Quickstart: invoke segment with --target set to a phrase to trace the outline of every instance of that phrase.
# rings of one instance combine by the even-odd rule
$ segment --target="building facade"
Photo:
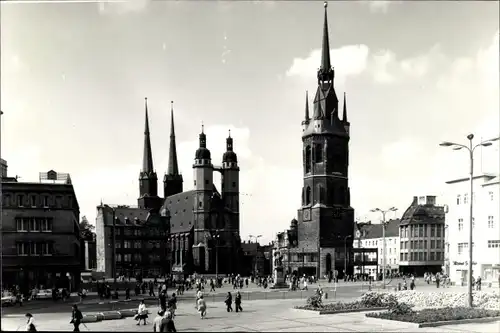
[[[382,274],[384,265],[383,261],[384,255],[384,246],[382,224],[374,224],[370,222],[357,224],[356,238],[352,246],[356,249],[376,249],[367,254],[366,260],[370,264],[355,266],[354,274],[367,274],[376,280],[378,275]],[[400,219],[387,221],[385,233],[385,262],[387,275],[394,274],[399,272],[400,246],[399,227]]]
[[[199,147],[195,154],[193,190],[183,191],[183,178],[178,167],[173,106],[171,112],[170,147],[168,169],[163,179],[163,198],[158,195],[158,178],[153,166],[153,159],[150,135],[148,109],[146,100],[143,165],[139,175],[139,191],[138,206],[125,205],[113,206],[102,204],[97,207],[98,212],[96,221],[97,269],[109,276],[114,274],[154,276],[172,273],[179,275],[198,273],[236,273],[239,268],[240,245],[239,234],[239,168],[236,154],[233,150],[233,140],[230,135],[226,140],[226,151],[223,156],[221,166],[213,166],[210,151],[207,147],[207,137],[203,130],[199,137]],[[221,193],[213,183],[213,172],[220,172],[222,176]],[[217,255],[225,260],[216,260]]]
[[[278,236],[275,243],[282,244],[286,238],[288,243],[281,248],[288,258],[282,262],[288,262],[291,268],[309,275],[324,276],[331,273],[334,266],[343,265],[347,259],[347,271],[352,274],[352,259],[349,255],[352,251],[352,245],[355,225],[354,220],[354,211],[350,204],[350,191],[348,182],[350,126],[347,117],[346,97],[344,93],[342,118],[334,82],[335,73],[330,61],[327,9],[325,4],[321,63],[317,75],[318,84],[313,104],[312,116],[310,113],[307,92],[304,119],[302,123],[303,163],[303,175],[302,204],[298,211],[296,223],[292,220],[292,229]]]
[[[69,288],[74,291],[80,281],[80,273],[84,268],[84,254],[81,248],[81,239],[79,225],[79,207],[76,195],[69,174],[59,173],[52,170],[45,173],[40,173],[39,182],[20,182],[17,178],[7,177],[6,163],[2,163],[2,207],[1,211],[2,229],[2,279],[3,287],[19,285],[22,290],[26,291],[35,286],[51,288],[55,286]]]
[[[473,275],[476,279],[480,275],[484,281],[498,283],[500,266],[500,237],[499,216],[500,204],[499,200],[500,192],[500,181],[498,175],[482,174],[474,178],[472,199],[470,196],[470,179],[466,178],[451,180],[447,182],[447,192],[448,212],[446,216],[446,221],[448,236],[446,247],[447,258],[445,265],[445,270],[454,284],[468,284],[469,241],[470,200],[473,200],[474,207],[473,222]]]
[[[436,205],[436,196],[427,196],[414,197],[412,203],[406,210],[401,219],[399,230],[400,238],[399,268],[401,273],[423,276],[425,272],[436,273],[442,271],[444,263],[445,237],[445,207]]]

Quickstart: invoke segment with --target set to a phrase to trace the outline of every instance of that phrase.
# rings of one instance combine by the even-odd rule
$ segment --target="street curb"
[[[110,311],[95,313],[84,314],[81,323],[93,323],[102,321],[107,320],[116,320],[133,317],[137,314],[137,309],[126,309],[118,311]],[[148,315],[152,315],[152,312],[148,310]]]
[[[388,321],[402,323],[409,325],[415,328],[422,328],[437,327],[451,325],[471,324],[482,323],[486,323],[491,322],[500,321],[500,317],[488,317],[480,318],[466,319],[456,320],[444,321],[424,323],[415,323],[395,320],[371,317],[366,314],[365,313],[365,317],[368,318],[380,321]]]
[[[418,324],[418,328],[432,327],[436,327],[448,325],[455,325],[477,323],[486,323],[491,322],[500,321],[500,317],[496,316],[498,317],[486,317],[482,318],[464,319],[459,320],[443,321],[427,323],[424,323]]]
[[[336,314],[349,313],[367,312],[370,311],[380,311],[387,310],[390,308],[386,307],[376,307],[372,308],[364,308],[356,309],[336,310],[331,310],[319,311],[319,314],[322,315]]]

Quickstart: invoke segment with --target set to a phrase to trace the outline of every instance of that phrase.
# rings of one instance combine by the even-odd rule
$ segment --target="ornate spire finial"
[[[328,6],[328,2],[326,1],[324,1],[324,8],[327,8]]]
[[[305,120],[306,122],[309,121],[310,117],[309,112],[309,107],[308,96],[308,92],[306,89],[306,97],[305,114]]]
[[[231,138],[231,129],[229,129],[228,132],[229,132],[229,136],[227,137]]]
[[[201,133],[204,134],[204,124],[202,119],[201,124],[201,131],[202,129]]]
[[[169,157],[167,173],[169,175],[178,175],[179,173],[177,157],[176,146],[175,129],[174,122],[173,101],[171,101],[171,123],[170,138]]]
[[[323,38],[322,44],[322,48],[321,69],[326,72],[330,70],[331,68],[330,56],[329,37],[328,30],[327,9],[327,2],[325,2],[324,5],[325,10],[324,17]]]
[[[173,111],[173,105],[174,101],[171,101],[171,111]]]
[[[347,115],[346,97],[346,93],[344,92],[343,109],[343,119],[342,117],[343,122],[348,122]]]

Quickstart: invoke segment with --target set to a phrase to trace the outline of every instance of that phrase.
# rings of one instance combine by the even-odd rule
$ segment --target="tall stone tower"
[[[158,209],[162,206],[162,201],[160,197],[158,197],[158,180],[156,172],[154,171],[149,125],[148,109],[147,98],[145,98],[145,124],[144,139],[143,162],[142,170],[140,171],[139,180],[139,187],[140,195],[138,199],[138,207],[144,209]]]
[[[195,154],[195,162],[193,166],[194,172],[194,189],[195,193],[194,206],[194,230],[195,228],[194,238],[193,257],[195,266],[204,267],[208,270],[209,261],[207,260],[209,257],[207,242],[207,230],[213,227],[210,220],[211,202],[211,197],[213,193],[213,174],[214,168],[212,164],[210,151],[207,147],[206,142],[206,137],[202,124],[202,131],[199,136],[199,147]]]
[[[240,169],[238,165],[237,156],[233,149],[233,139],[230,134],[226,140],[226,151],[223,155],[222,164],[222,198],[224,207],[226,207],[228,216],[226,228],[233,231],[239,231],[239,175]]]
[[[343,268],[344,248],[352,249],[352,244],[354,228],[354,211],[350,206],[350,199],[348,179],[349,151],[349,135],[350,125],[347,120],[347,110],[344,96],[343,119],[339,114],[339,102],[334,85],[335,72],[331,65],[327,16],[327,6],[325,2],[321,64],[317,74],[318,85],[314,99],[312,117],[310,117],[308,96],[306,91],[305,117],[302,123],[303,159],[303,176],[304,184],[302,192],[302,206],[298,211],[299,221],[298,225],[299,241],[298,247],[311,255],[317,264],[316,275],[323,276],[331,270],[335,259]]]
[[[173,100],[171,103],[171,123],[170,136],[169,159],[167,173],[165,174],[163,182],[164,184],[164,196],[165,200],[169,196],[183,192],[183,177],[179,172],[177,156],[176,145],[175,130],[174,121],[173,104]]]

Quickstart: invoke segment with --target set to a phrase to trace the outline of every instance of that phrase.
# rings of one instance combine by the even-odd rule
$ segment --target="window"
[[[500,240],[488,240],[488,248],[499,248],[500,246]]]
[[[117,262],[121,262],[122,260],[122,254],[117,254],[116,256],[116,260]]]
[[[128,262],[132,261],[131,260],[131,254],[124,254],[123,257],[123,261]]]
[[[36,232],[40,231],[40,222],[39,220],[34,218],[31,218],[29,219],[30,223],[30,231]]]
[[[431,250],[430,255],[430,261],[434,261],[435,259],[435,252],[432,252]]]
[[[47,218],[43,218],[41,219],[40,220],[40,228],[42,232],[52,232],[52,220]]]
[[[435,240],[431,240],[430,243],[430,248],[433,249],[435,248]]]
[[[41,243],[41,254],[44,256],[51,256],[53,253],[53,244],[51,243]]]
[[[492,229],[493,227],[494,229],[494,217],[492,216],[488,216],[488,228]]]
[[[431,237],[435,237],[436,227],[435,225],[431,225],[430,236]]]
[[[494,199],[494,193],[495,192],[491,191],[487,194],[489,194],[490,201],[493,201]]]
[[[134,244],[134,248],[139,249],[143,246],[142,245],[141,241],[135,241]]]
[[[392,251],[390,247],[389,250],[389,254],[393,253],[390,251]]]
[[[424,248],[424,244],[423,240],[419,240],[419,247],[417,248],[422,249]]]
[[[404,243],[402,240],[400,243],[400,248],[403,249],[404,249]]]
[[[31,197],[30,195],[30,201],[31,207],[36,207],[36,196],[32,195]]]
[[[29,254],[33,256],[35,256],[40,254],[40,250],[41,244],[36,243],[34,242],[30,242],[29,244],[28,242],[29,248]]]
[[[464,225],[463,224],[463,219],[461,218],[459,219],[458,220],[458,229],[459,231],[463,230]]]
[[[314,147],[314,161],[315,163],[319,163],[323,162],[323,152],[322,145],[320,144],[315,144]]]
[[[139,229],[135,229],[134,232],[134,236],[140,236],[141,234],[141,230]]]
[[[419,237],[423,237],[424,235],[424,227],[426,226],[422,225],[419,225]]]
[[[476,227],[475,226],[475,219],[473,216],[472,221],[472,228]]]
[[[196,186],[196,180],[194,180],[194,186]]]
[[[441,249],[442,245],[441,247],[441,240],[436,240],[436,247],[437,249]]]
[[[24,205],[24,195],[18,195],[17,198],[17,202],[19,207],[23,207]]]
[[[457,205],[460,205],[461,203],[461,196],[459,195],[457,195]]]
[[[141,254],[137,253],[135,253],[134,256],[134,261],[136,262],[140,262],[142,259]]]
[[[408,261],[408,253],[404,253],[404,261]]]
[[[468,193],[467,193],[465,194],[464,195],[463,200],[463,204],[468,204],[468,200],[469,202],[468,197]]]
[[[325,203],[325,190],[323,186],[322,185],[318,185],[318,191],[319,203]]]
[[[427,225],[423,225],[424,233],[424,237],[427,237],[427,230],[428,226]]]
[[[403,242],[405,243],[404,246],[405,249],[408,249],[408,241]]]
[[[305,153],[305,172],[306,174],[311,172],[311,159],[312,155],[311,152],[311,148],[310,146],[306,146]]]
[[[308,186],[306,189],[306,205],[312,204],[311,203],[311,188]]]
[[[427,249],[427,240],[424,240],[424,244],[423,248],[426,249]]]
[[[26,220],[22,218],[18,218],[17,220],[16,218],[16,223],[17,231],[20,232],[27,232],[28,230],[28,220]]]
[[[442,226],[441,225],[437,225],[436,228],[436,237],[441,237]]]
[[[419,252],[418,255],[418,259],[419,261],[423,261],[423,252]]]
[[[28,254],[28,244],[26,243],[18,243],[16,244],[17,248],[17,255],[22,256],[27,256]]]
[[[462,253],[463,255],[464,251],[468,249],[468,243],[458,243],[457,246],[457,251],[460,256]]]
[[[427,252],[426,250],[423,254],[423,260],[426,261],[428,260]]]
[[[122,242],[118,241],[115,243],[115,248],[118,249],[122,248],[121,247],[121,243]]]
[[[400,261],[403,261],[404,259],[404,254],[402,253],[400,253]]]
[[[129,241],[124,241],[124,248],[127,249],[131,248],[131,242]]]
[[[43,205],[44,207],[48,207],[49,205],[49,197],[48,195],[44,195],[43,198]]]
[[[205,179],[205,185],[209,185],[209,180],[207,179]]]
[[[232,187],[235,188],[236,188],[236,182],[232,182]]]

